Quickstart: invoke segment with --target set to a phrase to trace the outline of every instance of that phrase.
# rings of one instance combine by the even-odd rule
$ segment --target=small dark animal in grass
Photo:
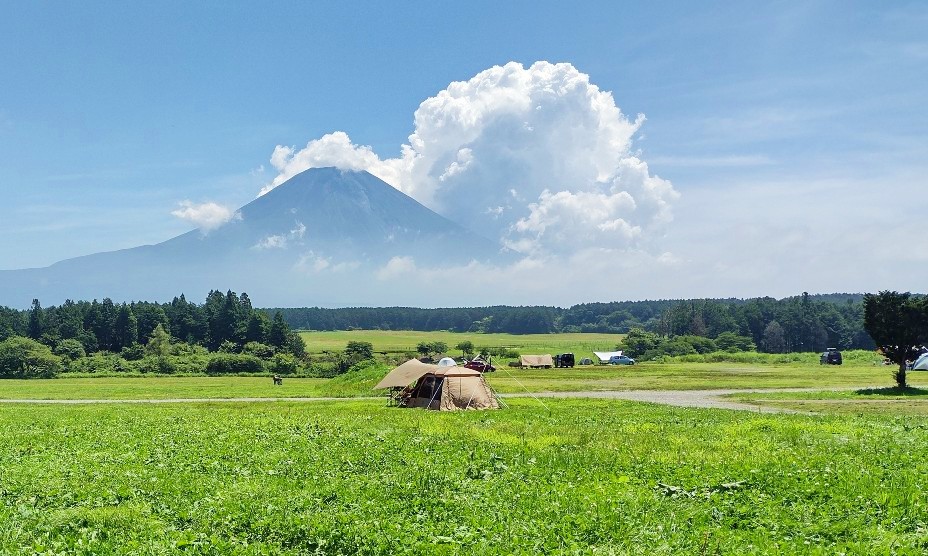
[[[273,385],[278,386],[282,385],[282,378],[278,375],[274,375],[273,378]]]

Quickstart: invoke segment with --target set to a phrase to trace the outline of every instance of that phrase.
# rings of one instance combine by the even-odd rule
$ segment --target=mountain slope
[[[0,304],[23,307],[36,297],[46,305],[70,299],[112,298],[116,300],[164,300],[180,293],[203,294],[213,288],[245,291],[265,303],[314,299],[320,304],[356,304],[351,294],[363,293],[369,303],[376,270],[394,257],[415,257],[418,264],[447,259],[492,262],[510,257],[494,243],[441,216],[367,172],[342,171],[332,168],[318,168],[303,172],[241,208],[234,220],[206,234],[197,229],[155,245],[94,254],[58,262],[48,268],[0,271]]]

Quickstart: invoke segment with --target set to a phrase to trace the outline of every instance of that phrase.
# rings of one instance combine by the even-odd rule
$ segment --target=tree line
[[[551,306],[505,306],[427,309],[402,307],[370,308],[275,308],[292,328],[310,330],[341,330],[364,329],[437,331],[484,333],[498,332],[516,334],[576,332],[625,333],[638,329],[664,338],[687,336],[717,339],[723,334],[723,345],[731,335],[748,338],[758,350],[775,353],[821,351],[829,347],[844,349],[872,349],[875,345],[863,327],[863,294],[858,294],[803,295],[778,300],[773,298],[731,299],[660,300],[578,304],[565,309]]]
[[[102,368],[116,371],[133,370],[161,372],[175,372],[179,362],[201,359],[201,367],[218,372],[256,372],[265,368],[262,360],[274,361],[276,368],[293,369],[297,360],[305,356],[305,346],[301,337],[288,326],[280,312],[270,317],[266,311],[254,308],[247,293],[210,291],[203,305],[190,302],[181,294],[169,303],[137,302],[116,304],[110,299],[87,301],[66,301],[59,306],[43,307],[38,299],[34,300],[30,309],[22,311],[0,306],[0,376],[19,376],[29,373],[39,376],[50,376],[67,363],[75,370]],[[92,354],[96,356],[94,364],[81,365]],[[206,357],[219,351],[226,357]]]

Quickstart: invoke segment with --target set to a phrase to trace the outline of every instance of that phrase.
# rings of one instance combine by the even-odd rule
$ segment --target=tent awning
[[[405,387],[416,381],[423,376],[430,373],[440,377],[481,376],[480,372],[460,366],[441,366],[434,364],[423,363],[415,359],[411,359],[395,368],[382,379],[374,388],[377,389],[397,387]]]
[[[382,379],[374,388],[378,389],[396,387],[405,387],[414,382],[427,373],[435,371],[439,366],[423,363],[415,359],[411,359],[395,368]]]
[[[607,362],[611,357],[616,356],[621,356],[623,353],[623,351],[599,352],[593,351],[594,355],[602,362]]]

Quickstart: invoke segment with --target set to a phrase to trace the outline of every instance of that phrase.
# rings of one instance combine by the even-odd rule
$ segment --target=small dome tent
[[[443,366],[428,364],[412,359],[395,368],[374,387],[378,389],[386,388],[403,389],[399,400],[401,406],[439,410],[496,409],[500,407],[498,399],[480,372],[460,366]]]
[[[445,367],[456,366],[457,364],[453,358],[449,357],[444,357],[439,360],[437,364],[440,367]]]
[[[928,370],[928,353],[924,353],[913,363],[912,370]]]

